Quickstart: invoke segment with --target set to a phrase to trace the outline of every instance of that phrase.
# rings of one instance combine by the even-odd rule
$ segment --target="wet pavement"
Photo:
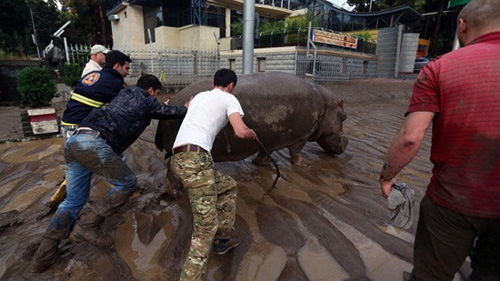
[[[407,82],[388,86],[391,90],[376,94],[367,84],[363,91],[343,92],[346,102],[345,109],[348,117],[344,124],[345,134],[351,139],[346,152],[336,156],[327,154],[315,143],[308,143],[303,150],[305,165],[291,165],[287,149],[272,154],[280,169],[281,175],[276,188],[262,203],[258,201],[273,183],[276,172],[271,164],[264,167],[253,166],[250,158],[237,162],[216,163],[217,168],[238,180],[237,233],[244,243],[223,256],[211,255],[206,280],[403,280],[403,272],[412,270],[412,250],[416,223],[407,231],[395,229],[389,225],[387,202],[380,194],[378,177],[389,143],[402,123],[412,85]],[[162,194],[166,171],[163,156],[154,146],[155,122],[125,153],[127,162],[138,176],[140,189],[123,208],[121,212],[106,219],[103,229],[111,231],[115,238],[115,246],[109,249],[98,248],[83,242],[63,241],[59,261],[45,272],[33,275],[27,271],[32,254],[51,217],[44,205],[63,177],[64,163],[62,148],[64,140],[60,137],[33,141],[0,144],[0,280],[177,280],[188,249],[192,224],[187,197],[173,200]],[[429,161],[430,133],[414,160],[397,178],[414,188],[417,202],[421,200],[430,177],[431,165]],[[102,197],[109,188],[106,182],[95,176],[91,199]],[[338,86],[332,85],[332,89],[343,89],[346,85]]]

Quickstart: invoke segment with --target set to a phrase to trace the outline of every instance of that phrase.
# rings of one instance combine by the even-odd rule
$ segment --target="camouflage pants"
[[[214,239],[225,238],[229,238],[234,232],[234,224],[236,212],[236,202],[237,194],[236,183],[234,179],[215,170],[213,160],[210,154],[206,153],[188,152],[183,152],[174,155],[171,160],[171,170],[178,176],[188,193],[194,220],[194,226],[189,253],[185,261],[183,266],[180,280],[194,281],[202,279],[206,270],[207,261],[211,250]]]

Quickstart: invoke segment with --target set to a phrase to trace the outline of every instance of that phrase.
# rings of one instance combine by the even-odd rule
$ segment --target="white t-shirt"
[[[92,60],[89,60],[89,61],[82,72],[81,78],[82,77],[89,73],[93,71],[100,71],[102,68],[98,63]]]
[[[244,114],[239,102],[235,96],[216,88],[210,91],[200,93],[194,97],[191,101],[186,115],[179,130],[175,141],[173,145],[173,148],[187,144],[193,144],[201,147],[208,151],[211,151],[215,138],[219,132],[228,122],[228,116],[233,113],[238,112],[243,118]]]

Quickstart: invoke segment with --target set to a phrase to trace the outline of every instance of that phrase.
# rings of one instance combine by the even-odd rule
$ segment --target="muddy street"
[[[303,165],[292,165],[287,149],[272,154],[280,169],[281,175],[276,188],[262,203],[258,201],[273,183],[276,172],[272,164],[263,167],[253,166],[251,157],[239,162],[217,163],[217,168],[235,178],[238,183],[238,197],[236,230],[243,243],[223,256],[211,255],[206,280],[381,280],[403,280],[403,272],[412,270],[412,250],[416,223],[407,231],[395,229],[389,225],[387,202],[381,195],[378,178],[389,143],[401,125],[411,92],[412,81],[375,79],[328,86],[333,92],[344,99],[347,118],[344,124],[344,134],[351,140],[345,153],[335,156],[325,153],[317,143],[308,143],[303,150],[305,160]],[[0,144],[0,280],[177,280],[188,249],[192,225],[187,197],[173,200],[163,194],[166,171],[162,153],[154,147],[155,120],[138,141],[125,152],[126,161],[138,177],[140,189],[123,208],[121,212],[106,219],[103,229],[111,231],[115,238],[114,245],[111,249],[98,248],[84,242],[63,241],[59,261],[42,274],[32,274],[28,272],[29,261],[51,217],[45,204],[64,175],[63,138],[59,137],[33,141]],[[415,191],[417,203],[421,200],[430,177],[431,165],[429,161],[430,137],[429,131],[423,146],[413,162],[399,175],[398,179],[409,184]],[[103,197],[109,188],[107,183],[94,176],[91,199]]]

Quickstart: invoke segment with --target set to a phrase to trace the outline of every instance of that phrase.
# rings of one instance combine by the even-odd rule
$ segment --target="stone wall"
[[[315,81],[322,82],[366,78],[371,78],[376,76],[377,62],[377,56],[364,54],[334,50],[318,50],[316,60]],[[301,47],[281,47],[277,48],[254,49],[254,62],[253,69],[254,73],[277,71],[292,74],[304,78],[307,73],[313,74],[314,60],[306,57],[306,49]],[[242,50],[221,53],[221,67],[233,69],[238,74],[242,74]]]
[[[296,47],[278,47],[276,48],[254,49],[253,72],[256,73],[263,72],[278,71],[292,74],[296,73],[295,67],[296,57]],[[238,74],[242,74],[242,63],[243,57],[242,50],[235,50],[233,51],[221,52],[221,62],[220,64],[221,68],[229,68],[233,70]]]
[[[38,60],[0,60],[0,104],[18,104],[22,98],[17,90],[17,77],[19,73],[23,68],[33,66],[39,66],[43,64],[43,62]]]
[[[400,62],[399,73],[413,73],[417,51],[418,45],[419,33],[404,33],[403,38],[400,57]]]
[[[404,27],[402,24],[391,28],[380,29],[378,33],[376,53],[379,59],[377,72],[377,76],[383,78],[396,78],[413,73],[414,61],[416,57],[418,44],[419,34],[417,33],[403,33]]]
[[[396,26],[396,27],[380,29],[378,33],[376,53],[379,59],[378,61],[377,74],[378,77],[389,78],[393,78],[397,77],[398,70],[399,66],[399,55],[401,43],[401,38],[403,26]]]

